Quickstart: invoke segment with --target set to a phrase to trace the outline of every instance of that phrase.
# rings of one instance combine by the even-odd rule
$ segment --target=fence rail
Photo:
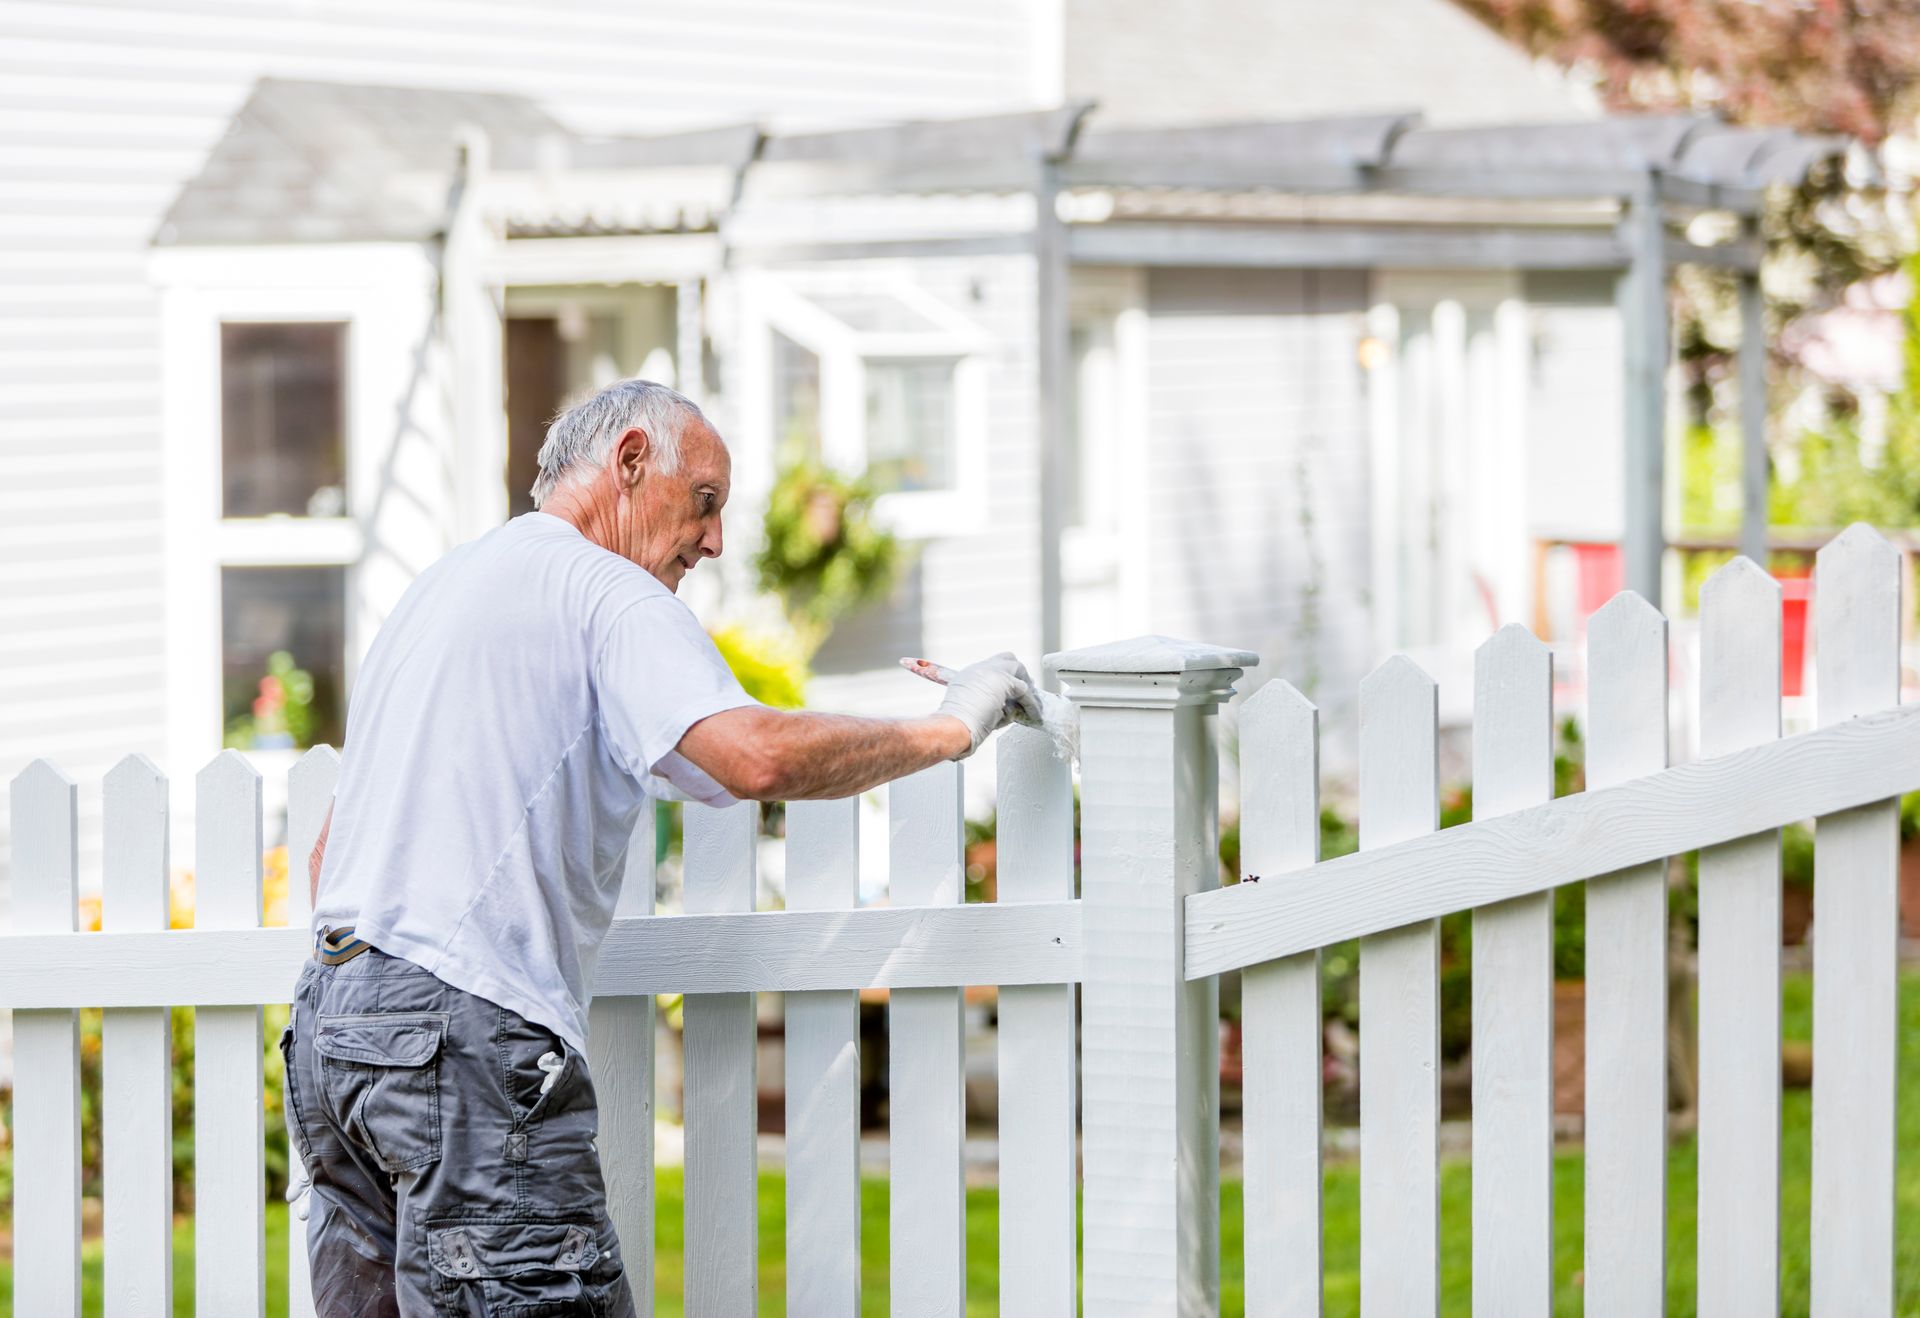
[[[1898,708],[1899,560],[1882,538],[1856,527],[1820,551],[1816,626],[1818,731],[1780,738],[1779,587],[1745,559],[1722,568],[1702,595],[1701,762],[1669,768],[1666,620],[1636,596],[1618,596],[1590,624],[1589,791],[1553,800],[1551,657],[1524,629],[1501,630],[1476,658],[1473,822],[1439,832],[1435,684],[1405,658],[1390,659],[1361,685],[1361,851],[1319,861],[1318,711],[1282,680],[1248,700],[1239,726],[1243,883],[1218,889],[1216,711],[1253,655],[1150,638],[1054,657],[1081,717],[1079,888],[1071,775],[1039,733],[1010,733],[999,753],[999,901],[963,905],[961,766],[943,765],[891,785],[891,906],[857,908],[857,803],[797,803],[788,810],[786,911],[755,911],[756,810],[688,808],[684,915],[654,915],[651,835],[631,847],[621,905],[597,964],[590,1036],[611,1210],[643,1309],[651,1302],[653,1230],[653,995],[685,992],[686,1313],[745,1317],[758,1309],[756,993],[786,993],[787,1310],[854,1316],[861,1310],[858,989],[890,988],[891,1307],[899,1315],[962,1315],[966,1297],[962,987],[999,984],[1000,1312],[1141,1315],[1207,1315],[1219,1310],[1217,983],[1243,969],[1246,1293],[1250,1313],[1319,1314],[1322,1300],[1320,948],[1361,939],[1361,1302],[1365,1314],[1433,1314],[1439,1305],[1439,917],[1473,911],[1474,1313],[1538,1314],[1552,1305],[1552,889],[1586,883],[1588,988],[1587,1097],[1586,1301],[1592,1313],[1658,1312],[1665,1298],[1667,858],[1700,848],[1700,1312],[1767,1313],[1779,1307],[1779,828],[1817,815],[1812,1288],[1815,1314],[1892,1313],[1897,794],[1920,788],[1920,709]],[[261,780],[231,751],[197,776],[197,928],[169,932],[167,782],[148,760],[130,756],[105,779],[103,933],[78,933],[76,785],[38,761],[12,783],[15,887],[11,930],[0,937],[0,1006],[15,1011],[15,1306],[21,1314],[80,1312],[80,1008],[104,1007],[102,1168],[108,1314],[171,1313],[170,1006],[196,1006],[196,1288],[204,1312],[257,1315],[265,1304],[260,1004],[286,1001],[308,949],[304,885],[289,894],[289,929],[260,929]],[[296,856],[311,846],[339,768],[332,751],[315,750],[292,770],[288,838]],[[299,1231],[290,1244],[295,1315],[312,1312]]]

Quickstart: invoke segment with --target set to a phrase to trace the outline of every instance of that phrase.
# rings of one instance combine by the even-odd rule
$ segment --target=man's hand
[[[1005,652],[954,671],[948,679],[945,697],[937,712],[958,719],[968,730],[970,742],[966,755],[976,751],[991,733],[1017,719],[1038,726],[1040,719],[1038,703],[1029,674],[1011,652]]]

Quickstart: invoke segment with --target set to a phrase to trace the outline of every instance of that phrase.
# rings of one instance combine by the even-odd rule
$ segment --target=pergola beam
[[[1664,530],[1666,377],[1669,349],[1665,217],[1654,180],[1649,178],[1629,207],[1621,235],[1631,254],[1631,262],[1615,286],[1622,336],[1624,375],[1623,409],[1624,431],[1624,584],[1659,609],[1661,605],[1665,534]]]
[[[1615,270],[1626,268],[1629,252],[1619,236],[1611,232],[1582,229],[1463,227],[1457,231],[1399,227],[1338,225],[1287,226],[1209,222],[1127,222],[1071,226],[1068,246],[1075,263],[1174,266],[1376,269],[1413,268],[1564,270]]]

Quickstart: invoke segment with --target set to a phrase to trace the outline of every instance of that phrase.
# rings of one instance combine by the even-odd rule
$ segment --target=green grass
[[[1903,1155],[1898,1182],[1898,1313],[1920,1316],[1920,975],[1907,975],[1901,985],[1899,1134]],[[1782,1312],[1794,1316],[1808,1311],[1810,1094],[1800,1089],[1784,1095],[1782,1154]],[[1358,1307],[1358,1173],[1354,1164],[1330,1164],[1325,1181],[1325,1243],[1327,1314],[1355,1314]],[[1668,1312],[1681,1318],[1694,1312],[1696,1148],[1691,1138],[1674,1143],[1669,1159]],[[1465,1316],[1470,1312],[1470,1166],[1452,1160],[1442,1167],[1442,1313]],[[1582,1156],[1574,1150],[1556,1158],[1556,1316],[1581,1314]],[[991,1188],[967,1191],[968,1315],[991,1315],[997,1310],[998,1196]],[[657,1186],[656,1312],[664,1317],[681,1314],[683,1185],[679,1169],[661,1169]],[[765,1174],[761,1179],[759,1217],[761,1314],[784,1314],[784,1184],[779,1174]],[[888,1188],[884,1181],[868,1181],[863,1188],[864,1314],[887,1313]],[[1222,1190],[1222,1312],[1230,1316],[1243,1313],[1241,1186],[1229,1181]],[[284,1205],[269,1204],[267,1250],[269,1314],[284,1315],[287,1214]],[[1804,975],[1787,977],[1782,1007],[1787,1038],[1811,1038],[1811,982]],[[175,1231],[175,1314],[191,1316],[193,1275],[191,1223],[182,1221]],[[86,1313],[100,1314],[100,1248],[96,1241],[85,1249]],[[0,1298],[11,1315],[12,1269],[0,1266]]]

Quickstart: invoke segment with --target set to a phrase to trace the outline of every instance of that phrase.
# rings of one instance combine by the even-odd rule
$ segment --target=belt
[[[339,928],[323,927],[316,937],[315,959],[325,964],[336,965],[342,964],[371,949],[373,945],[357,937],[352,925]]]

